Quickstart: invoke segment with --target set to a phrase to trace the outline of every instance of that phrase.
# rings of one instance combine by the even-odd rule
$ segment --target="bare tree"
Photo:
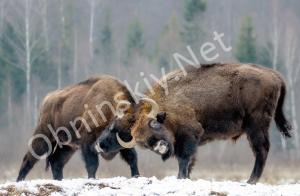
[[[73,37],[74,43],[74,51],[73,58],[74,56],[73,61],[73,82],[76,82],[77,81],[78,71],[78,34],[76,24],[74,27],[74,39]]]
[[[64,31],[65,25],[64,7],[64,5],[63,0],[60,0],[60,12],[61,36],[59,47],[59,60],[57,70],[57,87],[60,89],[62,86],[62,68],[63,64],[62,60],[63,56],[62,58],[63,43],[65,39],[65,29]]]
[[[297,153],[298,158],[299,156],[299,140],[298,127],[296,106],[296,94],[295,92],[297,79],[300,75],[300,71],[299,64],[296,63],[297,41],[295,32],[291,24],[287,23],[289,25],[286,27],[285,38],[284,61],[284,65],[286,69],[288,86],[289,86],[290,96],[290,106],[292,119],[292,123],[294,130],[294,143]]]
[[[5,15],[7,4],[7,0],[2,0],[0,3],[0,35],[3,29]]]
[[[7,114],[9,129],[10,130],[12,129],[13,121],[13,105],[12,94],[12,90],[11,77],[9,76],[7,83]]]
[[[46,50],[49,51],[49,43],[48,28],[48,1],[46,0],[43,1],[42,11],[43,13],[42,12],[43,20],[43,29],[45,40]]]
[[[31,82],[31,56],[30,41],[31,43],[30,36],[30,0],[26,0],[25,3],[25,42],[26,60],[26,112],[29,113],[30,113],[30,98]],[[26,120],[30,123],[31,120],[30,115],[26,115],[29,119]]]
[[[272,23],[271,21],[272,27],[271,34],[271,38],[273,49],[272,61],[272,65],[273,69],[277,69],[278,58],[279,50],[279,44],[281,21],[279,17],[279,11],[278,0],[272,0],[271,4],[272,8]]]
[[[23,70],[25,74],[26,87],[25,90],[25,99],[24,110],[26,114],[31,114],[31,96],[32,90],[31,86],[32,74],[32,64],[46,51],[42,50],[37,50],[37,46],[41,43],[42,37],[39,26],[40,22],[40,11],[39,6],[42,4],[32,4],[32,0],[27,0],[21,1],[17,4],[14,4],[10,1],[7,9],[11,10],[9,11],[5,17],[5,22],[12,30],[14,35],[7,34],[7,33],[2,36],[6,41],[15,52],[18,59],[5,59],[6,56],[2,57],[10,66],[14,66],[19,68]],[[27,130],[32,126],[32,120],[31,115],[24,115],[24,129]],[[33,11],[33,6],[35,6],[35,11]]]
[[[89,74],[89,68],[91,66],[93,66],[94,60],[94,31],[95,15],[95,0],[90,0],[90,20],[89,37],[89,67],[87,67],[86,68],[86,75]]]

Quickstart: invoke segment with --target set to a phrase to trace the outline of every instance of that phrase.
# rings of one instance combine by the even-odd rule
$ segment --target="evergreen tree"
[[[206,4],[207,4],[205,0],[185,0],[184,5],[184,10],[183,17],[184,21],[182,34],[182,38],[185,43],[190,45],[194,45],[198,43],[199,43],[201,35],[203,32],[200,27],[199,21],[201,21],[200,16],[200,14],[206,10]]]
[[[36,53],[40,53],[40,54],[37,58],[32,61],[32,75],[36,76],[44,85],[52,87],[56,87],[57,86],[56,82],[57,74],[55,66],[55,64],[53,61],[53,57],[52,57],[50,52],[45,50],[45,42],[41,42],[37,44],[36,45],[31,52]]]
[[[113,63],[113,35],[111,26],[110,17],[109,13],[108,13],[105,18],[105,23],[102,29],[101,28],[100,39],[100,49],[95,49],[97,50],[96,53],[100,53],[101,58],[105,64],[105,65],[109,65]]]
[[[4,21],[3,30],[0,40],[0,66],[1,64],[0,73],[0,111],[5,110],[6,101],[6,96],[9,89],[11,89],[13,98],[16,101],[20,101],[21,96],[24,94],[26,86],[25,74],[23,69],[21,68],[17,52],[15,47],[21,47],[21,43],[20,43],[18,38],[19,36],[17,32],[9,22]],[[9,81],[11,82],[9,84],[5,83]],[[14,42],[14,45],[10,44]]]
[[[167,24],[162,33],[159,40],[158,40],[156,52],[157,62],[158,65],[163,67],[170,71],[171,68],[171,60],[173,59],[172,55],[174,52],[178,52],[181,49],[182,45],[180,34],[180,31],[176,15],[173,13],[170,19],[170,22]]]
[[[144,38],[144,33],[143,28],[139,21],[138,20],[134,20],[129,26],[128,32],[127,34],[126,49],[127,53],[125,61],[125,64],[128,64],[132,58],[132,57],[137,56],[143,55],[143,51],[145,43]]]
[[[74,23],[75,21],[73,20],[75,12],[75,1],[65,1],[64,4],[64,13],[63,13],[65,18],[64,23],[61,24],[61,41],[60,39],[61,45],[61,58],[62,70],[63,82],[62,80],[63,85],[68,85],[70,80],[70,71],[73,64],[73,54],[74,56],[73,47],[73,36]]]
[[[273,49],[272,44],[270,42],[266,42],[268,43],[264,46],[262,46],[258,47],[257,52],[257,59],[256,63],[258,63],[259,64],[267,67],[272,68],[272,57],[271,52]]]
[[[236,47],[235,57],[241,62],[248,63],[255,63],[257,62],[256,49],[256,40],[254,34],[254,28],[253,26],[251,17],[246,17],[242,23],[241,29],[239,35]]]

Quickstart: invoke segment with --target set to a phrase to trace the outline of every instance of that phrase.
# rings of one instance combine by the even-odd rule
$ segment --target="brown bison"
[[[63,177],[63,167],[68,161],[77,149],[81,147],[84,162],[89,178],[95,178],[96,171],[99,165],[97,151],[106,159],[112,159],[119,151],[121,156],[130,166],[132,176],[139,175],[137,164],[137,156],[134,148],[126,149],[119,145],[115,145],[115,148],[108,153],[103,152],[95,143],[96,139],[100,136],[102,132],[116,117],[121,122],[130,120],[125,112],[133,107],[134,101],[126,87],[113,77],[107,76],[100,76],[91,78],[76,85],[65,88],[51,93],[45,97],[41,109],[40,117],[33,136],[30,141],[29,150],[24,157],[18,177],[16,181],[24,180],[27,174],[42,155],[47,156],[47,168],[50,164],[54,179],[61,180]],[[131,140],[130,129],[117,134],[119,139],[122,138],[122,141],[127,139]]]
[[[247,183],[256,183],[259,179],[262,173],[267,157],[270,145],[268,131],[271,121],[274,117],[276,124],[283,136],[291,137],[290,133],[291,127],[283,113],[283,105],[286,92],[285,83],[280,74],[273,70],[259,66],[250,64],[210,64],[199,67],[189,66],[185,67],[185,70],[177,70],[168,74],[159,82],[153,85],[153,89],[146,92],[146,98],[141,99],[136,112],[136,121],[133,126],[131,132],[133,140],[128,142],[132,144],[135,142],[162,155],[162,159],[165,160],[174,154],[178,160],[179,168],[178,178],[188,178],[194,165],[197,146],[202,145],[214,140],[232,139],[236,140],[245,133],[255,156],[255,164],[251,176]],[[162,80],[167,82],[167,91],[161,84]]]

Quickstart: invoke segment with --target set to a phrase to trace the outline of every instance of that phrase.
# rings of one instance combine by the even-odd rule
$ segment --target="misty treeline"
[[[178,68],[172,56],[175,51],[191,59],[187,50],[186,46],[191,46],[201,63],[209,63],[200,58],[199,47],[207,41],[213,42],[213,32],[224,33],[223,41],[228,46],[232,46],[232,52],[226,52],[218,49],[219,56],[216,62],[241,62],[256,63],[279,70],[284,76],[288,85],[288,93],[285,106],[286,111],[294,129],[293,138],[289,140],[283,139],[273,125],[270,133],[272,137],[272,152],[284,155],[284,161],[293,160],[300,156],[299,135],[300,110],[298,101],[300,85],[299,87],[300,59],[298,53],[300,46],[298,35],[300,35],[300,2],[296,0],[263,0],[242,1],[220,0],[209,1],[199,0],[165,1],[157,0],[149,1],[134,0],[0,0],[0,123],[0,146],[1,166],[8,163],[18,165],[27,142],[38,119],[39,107],[44,96],[49,92],[75,83],[97,74],[110,74],[134,84],[138,81],[142,83],[143,79],[141,72],[161,77],[160,67],[164,67],[168,71]],[[219,147],[214,146],[220,161],[226,156],[227,143],[222,143]]]

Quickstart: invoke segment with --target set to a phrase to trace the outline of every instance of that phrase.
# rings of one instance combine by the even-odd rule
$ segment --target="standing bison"
[[[202,65],[199,69],[192,66],[185,67],[185,72],[178,70],[172,72],[167,75],[159,82],[153,85],[153,89],[146,92],[146,98],[142,98],[135,113],[136,117],[136,121],[132,127],[131,133],[134,139],[130,143],[135,142],[162,155],[162,159],[165,160],[174,154],[177,159],[179,166],[178,178],[188,178],[194,165],[197,146],[202,145],[214,140],[219,140],[228,139],[237,140],[241,135],[246,134],[251,147],[254,153],[255,161],[254,167],[248,183],[256,183],[262,174],[270,147],[268,130],[272,119],[274,118],[277,126],[282,135],[286,137],[291,137],[290,131],[291,127],[283,113],[283,107],[286,90],[285,83],[279,73],[273,70],[259,66],[250,64],[212,64],[210,65]],[[167,82],[168,92],[162,87],[161,83],[163,80]]]
[[[63,167],[68,161],[77,149],[81,147],[83,158],[89,178],[94,178],[99,164],[96,150],[106,159],[112,159],[119,151],[121,156],[130,166],[132,176],[139,175],[137,164],[137,156],[134,148],[126,149],[118,144],[110,153],[106,153],[97,147],[95,150],[95,142],[105,128],[110,122],[116,118],[121,122],[130,121],[130,116],[126,115],[127,111],[131,110],[134,105],[134,101],[126,87],[113,77],[106,76],[92,78],[73,86],[68,87],[51,93],[45,97],[41,109],[40,117],[30,144],[30,151],[24,156],[17,180],[17,181],[24,180],[27,174],[42,155],[47,155],[47,166],[51,166],[53,178],[59,180],[63,179]],[[123,140],[127,138],[131,139],[130,131],[123,129],[117,136]]]

